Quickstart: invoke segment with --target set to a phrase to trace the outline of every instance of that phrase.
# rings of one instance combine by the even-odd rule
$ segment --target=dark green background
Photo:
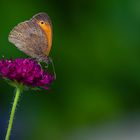
[[[140,31],[140,1],[136,0],[88,0],[84,1],[80,0],[73,0],[69,1],[63,0],[27,0],[23,1],[17,0],[13,0],[9,1],[1,0],[0,5],[0,56],[5,56],[5,58],[27,57],[9,42],[8,41],[8,35],[11,29],[20,22],[30,19],[35,14],[39,12],[47,12],[52,20],[53,26],[53,46],[50,54],[54,61],[57,76],[57,80],[53,84],[50,91],[28,91],[23,93],[17,110],[12,133],[11,140],[67,140],[66,136],[79,129],[89,126],[93,127],[104,122],[122,118],[126,115],[135,113],[137,117],[140,110]],[[4,80],[0,80],[0,140],[3,140],[6,132],[11,105],[14,95],[14,89],[7,84]]]

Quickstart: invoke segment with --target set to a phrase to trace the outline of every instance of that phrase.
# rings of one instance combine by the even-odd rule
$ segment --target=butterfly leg
[[[55,80],[56,78],[56,74],[54,65],[53,61],[51,57],[49,57],[49,62],[51,63],[53,70]]]

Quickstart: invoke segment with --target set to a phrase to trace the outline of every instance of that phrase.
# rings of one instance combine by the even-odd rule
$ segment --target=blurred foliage
[[[22,140],[63,140],[67,134],[76,129],[89,125],[93,125],[120,117],[130,112],[139,112],[140,106],[139,100],[140,96],[139,92],[140,88],[140,5],[140,1],[136,0],[105,0],[85,0],[87,1],[75,0],[68,1],[62,0],[24,0],[14,0],[10,1],[1,0],[0,9],[1,14],[0,15],[1,22],[0,23],[0,55],[6,58],[28,57],[7,41],[8,35],[11,29],[20,22],[30,19],[35,14],[43,11],[48,13],[52,20],[53,24],[53,46],[50,54],[54,61],[57,76],[57,80],[53,84],[50,91],[30,91],[23,93],[16,114],[16,118],[14,122],[13,134],[12,135],[11,140],[19,139]],[[13,92],[14,89],[10,87],[2,80],[0,80],[0,137],[4,138],[7,126],[11,104],[14,95]]]

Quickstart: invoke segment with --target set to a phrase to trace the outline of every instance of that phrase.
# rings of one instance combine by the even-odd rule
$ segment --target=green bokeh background
[[[69,1],[61,0],[24,0],[26,1],[14,0],[10,1],[1,0],[0,5],[0,55],[6,58],[28,57],[8,42],[8,35],[11,29],[20,22],[30,19],[33,15],[39,12],[47,12],[51,18],[53,25],[53,46],[50,54],[54,61],[57,76],[57,80],[53,84],[50,91],[28,91],[23,93],[17,110],[12,133],[11,140],[67,140],[67,135],[76,130],[88,126],[94,126],[110,120],[114,120],[122,117],[127,114],[133,114],[135,111],[138,116],[140,109],[140,37],[140,1],[136,0],[88,0],[84,1],[80,0],[73,0]],[[0,82],[0,140],[3,140],[7,127],[9,115],[14,94],[14,89],[8,85],[1,79]]]

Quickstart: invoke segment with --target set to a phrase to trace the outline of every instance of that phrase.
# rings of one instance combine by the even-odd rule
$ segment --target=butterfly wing
[[[43,51],[45,51],[41,48],[47,48],[48,43],[47,41],[47,37],[46,39],[45,35],[40,27],[35,23],[29,20],[30,21],[26,21],[19,24],[15,27],[13,29],[10,33],[8,38],[10,42],[14,44],[17,48],[33,58],[41,59],[39,58],[43,57]]]

